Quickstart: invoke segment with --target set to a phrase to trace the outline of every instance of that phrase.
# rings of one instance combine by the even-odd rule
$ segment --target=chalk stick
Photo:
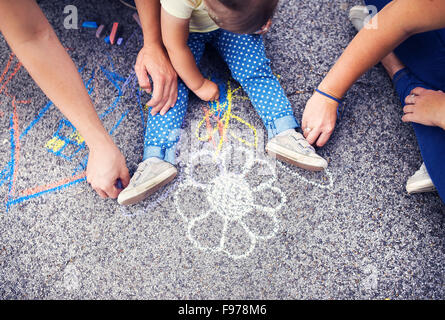
[[[99,38],[100,38],[102,32],[104,28],[104,25],[100,25],[97,30],[96,33],[96,37]]]
[[[137,13],[134,13],[133,16],[134,19],[140,27],[141,28],[142,28],[141,23],[139,17]]]
[[[115,185],[118,189],[124,189],[123,185],[120,179],[117,179],[117,181]]]
[[[113,25],[112,30],[110,36],[110,42],[113,46],[114,45],[118,27],[119,24],[116,22],[114,22]]]
[[[122,44],[123,40],[123,38],[118,38],[117,43],[117,45],[121,46],[120,45]]]
[[[110,37],[108,36],[104,39],[105,43],[110,44]]]
[[[98,27],[96,22],[92,21],[85,21],[82,25],[82,27],[87,28],[94,28],[94,29]]]

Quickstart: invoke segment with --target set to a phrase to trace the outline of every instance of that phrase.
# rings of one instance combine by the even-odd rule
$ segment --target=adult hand
[[[159,111],[163,115],[165,115],[169,109],[175,105],[177,98],[177,75],[163,47],[161,46],[156,45],[152,46],[144,46],[140,51],[137,57],[135,68],[136,75],[137,75],[140,87],[148,93],[152,93],[152,97],[147,105],[152,108],[151,113],[154,117]],[[154,89],[152,87],[149,80],[148,75],[150,75],[153,81]]]
[[[318,93],[314,93],[307,103],[303,114],[302,123],[302,128],[304,136],[310,144],[315,144],[319,147],[324,146],[329,139],[334,130],[336,124],[338,103],[325,97]]]
[[[412,90],[409,96],[406,97],[405,101],[406,105],[403,110],[405,114],[402,118],[402,122],[413,122],[429,126],[437,126],[445,129],[445,93],[441,91],[427,90],[419,87]]]
[[[90,149],[88,163],[86,172],[88,184],[89,182],[92,188],[98,193],[101,198],[117,198],[121,190],[116,187],[117,179],[120,179],[124,188],[128,185],[130,178],[125,159],[122,154],[113,142],[101,145]]]

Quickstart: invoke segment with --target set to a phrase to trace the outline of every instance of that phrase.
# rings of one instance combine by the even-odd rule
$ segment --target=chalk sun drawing
[[[254,250],[257,243],[274,237],[279,230],[279,222],[277,215],[282,209],[287,200],[286,196],[283,191],[272,184],[276,181],[275,167],[267,161],[260,159],[254,159],[253,152],[244,149],[247,158],[239,173],[232,172],[220,157],[216,160],[219,169],[208,183],[197,182],[193,177],[194,165],[198,158],[200,165],[215,163],[212,152],[205,150],[198,152],[184,169],[185,180],[178,187],[174,195],[174,200],[177,210],[187,226],[187,237],[192,244],[200,250],[216,253],[225,253],[234,260],[248,257]],[[186,211],[194,208],[182,209],[181,201],[183,201],[182,192],[189,192],[193,189],[197,189],[203,194],[210,205],[204,213],[196,215]],[[220,237],[216,246],[210,246],[205,244],[195,236],[193,230],[198,227],[211,224],[216,221],[222,221],[219,231]],[[250,242],[243,252],[233,252],[228,245],[233,239],[229,239],[230,234],[229,229],[235,227],[244,232]],[[247,176],[256,164],[268,168],[267,171],[274,177],[254,187],[248,183]],[[266,234],[252,230],[248,225],[247,220],[251,218],[255,219],[259,213],[265,215],[269,220]],[[280,199],[278,205],[268,206],[260,204],[256,201],[256,196],[272,193]],[[229,152],[220,155],[226,158]],[[204,161],[207,157],[208,162]]]

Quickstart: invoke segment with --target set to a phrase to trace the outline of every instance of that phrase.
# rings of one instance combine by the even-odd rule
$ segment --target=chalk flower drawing
[[[240,164],[241,172],[232,172],[221,158],[229,153],[223,154],[215,160],[212,152],[202,151],[194,157],[184,170],[185,179],[175,192],[174,200],[179,213],[187,225],[187,237],[193,244],[198,249],[215,253],[222,252],[234,259],[245,258],[252,253],[258,241],[271,239],[277,233],[279,226],[277,215],[286,201],[286,196],[279,188],[272,186],[277,177],[275,167],[265,160],[253,158],[253,152],[245,149],[243,151],[246,156],[244,166]],[[193,229],[204,228],[216,221],[222,221],[222,226],[218,233],[220,237],[219,241],[212,246],[204,243],[194,235]],[[194,189],[205,195],[209,207],[200,214],[194,213],[195,204],[184,209],[181,203],[184,199],[183,195]],[[207,157],[209,165],[211,161],[218,161],[218,169],[208,183],[199,182],[194,179],[195,164],[203,165],[203,160]],[[250,243],[240,252],[234,252],[228,246],[228,242],[235,243],[238,239],[229,239],[231,228],[235,228],[239,231],[242,230]],[[249,184],[247,176],[257,164],[269,173],[267,181],[261,182],[258,186],[254,187]],[[259,216],[267,217],[268,225],[260,232],[249,227],[247,221],[259,218]],[[275,199],[279,199],[279,203],[267,206],[259,203],[257,198],[272,194]],[[239,162],[235,159],[234,163]]]

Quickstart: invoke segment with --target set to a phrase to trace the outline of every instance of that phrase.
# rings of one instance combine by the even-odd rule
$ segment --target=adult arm
[[[34,0],[0,0],[0,29],[12,50],[32,77],[42,90],[76,128],[85,140],[90,151],[87,172],[87,180],[102,198],[109,197],[116,198],[120,191],[115,186],[116,179],[120,178],[124,186],[128,184],[129,176],[124,157],[116,146],[99,119],[75,65],[60,42],[51,26]]]
[[[193,54],[187,44],[189,33],[189,19],[183,19],[173,16],[163,9],[161,9],[161,22],[162,36],[165,47],[166,47],[172,63],[179,76],[184,82],[188,88],[194,92],[200,99],[207,101],[218,99],[219,95],[219,90],[217,85],[213,82],[203,77],[196,64]]]
[[[146,93],[152,93],[152,97],[147,105],[152,107],[151,114],[154,115],[160,112],[162,116],[172,107],[175,105],[177,98],[177,76],[175,71],[171,64],[162,42],[160,24],[160,0],[135,0],[139,16],[141,22],[144,40],[144,45],[138,54],[135,66],[135,71],[141,88],[145,89]],[[153,81],[154,91],[147,76],[150,75]]]
[[[356,80],[411,35],[445,27],[445,1],[439,0],[393,0],[373,19],[377,19],[377,29],[363,28],[352,41],[319,86],[320,90],[337,97],[343,97]],[[337,103],[315,92],[306,105],[302,121],[303,129],[308,142],[321,147],[328,141],[335,127],[336,117]],[[308,127],[311,131],[305,131]]]

